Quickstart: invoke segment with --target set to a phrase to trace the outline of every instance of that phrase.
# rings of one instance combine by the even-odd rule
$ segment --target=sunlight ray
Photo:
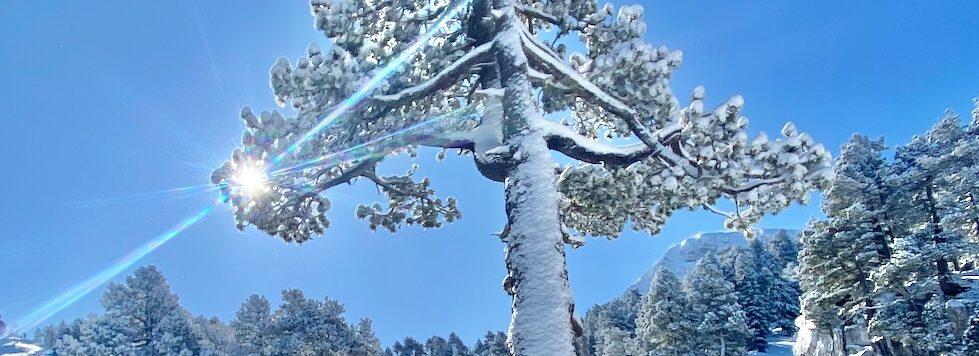
[[[215,209],[219,205],[227,199],[223,196],[194,215],[187,218],[174,227],[161,234],[139,247],[131,251],[112,265],[46,303],[18,320],[2,338],[10,335],[14,335],[35,328],[45,321],[79,300],[97,288],[132,266],[137,262],[202,219]]]
[[[299,149],[305,143],[330,125],[345,112],[359,103],[384,82],[390,76],[400,71],[402,66],[424,46],[428,40],[437,34],[440,30],[445,25],[467,5],[468,1],[458,1],[450,4],[441,17],[427,30],[398,55],[376,73],[358,90],[337,105],[321,119],[319,123],[308,131],[272,160],[270,166],[274,166],[285,157]]]

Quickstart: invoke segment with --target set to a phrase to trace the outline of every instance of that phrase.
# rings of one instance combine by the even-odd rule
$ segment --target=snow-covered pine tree
[[[949,330],[948,320],[944,313],[944,298],[935,271],[935,262],[940,255],[934,250],[931,231],[921,231],[898,237],[895,241],[892,258],[871,275],[879,295],[878,302],[882,306],[870,321],[870,330],[876,334],[900,344],[910,350],[921,353],[929,353],[934,348],[939,348],[942,342],[929,340],[935,336],[930,334],[932,329]],[[934,304],[929,309],[926,300]]]
[[[696,317],[692,314],[687,302],[687,297],[678,278],[665,267],[660,266],[655,272],[650,289],[647,294],[642,300],[636,322],[637,329],[636,333],[642,347],[646,350],[648,355],[657,356],[675,356],[688,355],[693,351],[692,344],[696,337]]]
[[[153,266],[139,267],[132,275],[127,276],[125,284],[111,283],[102,298],[102,302],[105,312],[93,325],[95,343],[98,347],[110,349],[109,353],[114,354],[123,350],[137,354],[164,355],[196,355],[202,352],[200,342],[194,332],[192,317],[179,303],[178,297],[170,291],[170,287],[162,273]]]
[[[452,352],[446,339],[440,336],[435,335],[430,337],[425,343],[425,350],[427,356],[452,356]]]
[[[267,356],[273,353],[274,336],[271,306],[267,298],[260,295],[251,295],[241,306],[236,313],[236,319],[231,322],[231,326],[234,330],[236,354],[241,354]]]
[[[871,274],[891,256],[891,248],[893,217],[888,215],[887,205],[891,192],[886,183],[889,168],[883,156],[885,147],[882,139],[872,140],[862,135],[855,135],[841,149],[841,154],[837,161],[833,184],[824,192],[822,209],[828,216],[827,220],[810,222],[801,239],[802,247],[799,257],[799,281],[802,292],[801,308],[806,317],[820,327],[839,333],[857,317],[871,318],[874,308],[874,286],[870,279]]]
[[[425,356],[426,354],[424,346],[412,337],[405,337],[403,341],[396,341],[392,348],[393,351],[396,356]]]
[[[6,328],[6,324],[4,322],[2,318],[2,315],[0,315],[0,335],[5,335]]]
[[[644,354],[640,346],[640,342],[633,336],[631,332],[614,327],[608,327],[600,331],[599,337],[602,341],[601,343],[602,347],[596,351],[595,356],[639,356]]]
[[[476,356],[509,356],[510,354],[507,344],[507,335],[502,332],[494,332],[488,331],[484,337],[476,342],[472,354]]]
[[[795,321],[800,313],[800,304],[801,290],[798,280],[798,268],[799,244],[784,230],[782,230],[766,242],[766,249],[773,258],[773,280],[769,303],[773,313],[772,328],[778,328],[791,334],[796,330]]]
[[[216,317],[209,318],[202,316],[198,316],[193,319],[193,333],[200,343],[200,355],[205,356],[220,356],[237,355],[233,349],[235,342],[235,333],[233,329]]]
[[[969,242],[979,243],[979,199],[979,98],[974,99],[975,108],[972,112],[972,118],[963,135],[950,153],[950,160],[954,160],[953,169],[946,173],[946,180],[950,183],[942,199],[947,210],[944,221],[948,225],[948,229],[954,229],[964,235]],[[965,263],[970,263],[974,267],[976,263],[976,257],[965,254],[964,259]]]
[[[717,253],[717,259],[725,280],[731,281],[735,281],[735,266],[739,255],[743,252],[740,246],[731,245],[726,247]]]
[[[605,347],[604,342],[609,339],[604,337],[605,330],[613,328],[634,334],[636,330],[636,321],[642,296],[636,290],[627,290],[625,294],[607,303],[594,306],[587,311],[584,322],[584,342],[588,353],[592,355],[600,354]]]
[[[359,324],[354,332],[354,338],[352,344],[347,352],[351,356],[379,356],[383,355],[383,350],[379,340],[374,333],[371,320],[365,318],[360,320]]]
[[[739,254],[735,262],[735,290],[740,304],[744,313],[745,320],[749,333],[746,343],[747,350],[764,352],[767,348],[767,338],[770,334],[772,321],[774,317],[771,299],[775,276],[771,269],[771,257],[758,239],[752,239],[749,243],[748,247]]]
[[[743,101],[738,95],[706,110],[704,90],[697,87],[685,108],[671,92],[668,79],[681,60],[681,53],[645,43],[641,6],[600,7],[595,0],[535,2],[510,0],[414,1],[311,0],[316,25],[330,41],[327,51],[314,44],[294,65],[281,58],[271,69],[271,85],[280,104],[290,103],[296,116],[287,118],[276,112],[254,115],[248,107],[241,111],[246,125],[241,148],[211,176],[230,196],[239,228],[250,225],[287,241],[301,242],[326,230],[329,202],[323,193],[331,187],[362,178],[378,186],[388,203],[359,207],[357,214],[372,226],[395,230],[408,223],[434,228],[461,217],[454,200],[437,198],[428,181],[407,174],[383,176],[375,168],[395,147],[385,141],[366,154],[340,161],[322,157],[400,131],[399,142],[472,152],[481,175],[504,184],[508,223],[501,236],[506,244],[507,289],[513,296],[510,344],[515,355],[572,355],[571,295],[567,279],[564,243],[580,244],[575,235],[616,237],[626,225],[656,233],[674,210],[705,207],[726,216],[729,228],[743,228],[765,214],[781,210],[794,201],[806,201],[809,192],[824,185],[830,158],[826,150],[788,124],[782,131],[784,137],[773,141],[764,136],[749,142],[745,130],[748,121],[740,115]],[[376,89],[361,93],[364,99],[324,128],[320,119],[391,65],[405,68]],[[239,190],[237,175],[257,168],[270,172],[264,188]],[[441,29],[403,63],[399,57],[416,37],[432,28]],[[439,115],[463,116],[424,130],[413,128]],[[733,212],[720,212],[713,203],[728,197],[740,207]],[[545,118],[545,114],[570,111],[566,126]],[[561,170],[552,157],[554,150],[575,161]],[[585,53],[568,54],[566,42],[581,39]],[[598,137],[610,137],[626,146],[614,146]],[[286,151],[296,143],[303,143],[299,151]],[[305,136],[315,126],[323,129]]]
[[[291,289],[282,291],[282,298],[283,302],[273,315],[273,332],[276,336],[273,355],[328,355],[338,353],[350,347],[354,336],[353,331],[348,325],[342,315],[344,311],[343,306],[337,301],[327,298],[321,301],[305,297],[301,291],[296,289]]]
[[[943,204],[939,199],[944,196],[943,191],[952,184],[947,181],[949,171],[956,169],[948,157],[953,148],[952,142],[957,142],[962,136],[961,125],[957,116],[949,110],[926,135],[914,137],[910,143],[896,148],[892,174],[889,182],[894,192],[889,205],[895,218],[901,224],[896,224],[902,236],[919,235],[926,237],[919,246],[924,254],[917,257],[933,259],[934,271],[931,275],[938,279],[940,291],[947,298],[961,293],[964,289],[952,280],[951,273],[953,267],[958,268],[958,258],[968,247],[958,230],[949,230],[943,227],[943,212],[941,208]]]
[[[471,355],[469,348],[456,333],[452,332],[448,338],[448,345],[452,356],[466,356]]]
[[[687,296],[691,313],[698,317],[697,334],[695,339],[696,347],[694,354],[716,356],[714,355],[729,356],[743,355],[746,353],[745,342],[749,334],[745,321],[744,313],[739,304],[734,284],[724,279],[717,261],[710,253],[701,258],[692,270],[685,275],[683,288]]]
[[[795,273],[790,271],[785,271],[786,268],[794,268],[798,263],[798,256],[800,248],[793,237],[789,236],[788,232],[784,230],[780,230],[766,242],[765,247],[773,259],[773,263],[776,268],[776,272],[794,279]]]

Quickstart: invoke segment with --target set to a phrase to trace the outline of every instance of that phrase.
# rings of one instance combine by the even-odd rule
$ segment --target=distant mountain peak
[[[740,231],[725,231],[718,232],[699,233],[678,243],[667,250],[663,257],[652,266],[631,286],[627,290],[635,290],[642,294],[648,291],[655,271],[659,266],[663,266],[681,278],[688,271],[693,267],[700,258],[709,253],[716,254],[732,246],[742,248],[748,245],[748,238]],[[790,236],[797,239],[799,234],[799,230],[789,229],[760,229],[755,237],[765,242],[783,230]]]

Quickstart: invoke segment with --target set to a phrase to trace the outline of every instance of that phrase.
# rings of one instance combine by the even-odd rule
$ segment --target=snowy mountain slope
[[[42,348],[36,345],[31,344],[17,338],[8,338],[4,339],[0,339],[0,356],[13,356],[36,355],[41,353]]]
[[[648,270],[631,286],[626,290],[637,290],[641,293],[645,293],[649,288],[654,272],[658,266],[663,265],[680,278],[696,264],[697,260],[708,253],[717,253],[731,246],[744,247],[748,245],[748,240],[741,231],[732,231],[728,232],[722,232],[702,233],[686,239],[671,247],[660,260]],[[762,229],[757,236],[763,242],[767,241],[781,231],[785,231],[789,236],[798,237],[799,231],[787,229]]]

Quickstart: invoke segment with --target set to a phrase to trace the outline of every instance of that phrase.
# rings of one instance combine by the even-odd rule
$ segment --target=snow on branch
[[[602,163],[615,166],[625,166],[661,153],[658,149],[663,149],[664,145],[655,148],[641,143],[622,147],[613,146],[600,143],[592,139],[583,136],[575,132],[567,126],[550,121],[543,120],[539,123],[539,127],[544,130],[549,148],[577,160],[589,163]],[[659,142],[667,143],[679,138],[680,126],[674,125],[659,130],[654,136]]]
[[[432,77],[422,83],[402,90],[392,94],[380,95],[375,95],[372,99],[377,102],[388,104],[395,104],[413,100],[426,96],[455,84],[462,75],[469,73],[470,69],[476,65],[484,61],[490,60],[492,55],[493,42],[489,42],[474,48]]]
[[[668,151],[662,145],[653,138],[644,125],[640,122],[636,111],[624,103],[601,89],[582,76],[558,58],[554,56],[534,37],[525,32],[521,37],[524,48],[533,64],[541,65],[548,70],[550,74],[567,80],[572,90],[579,96],[593,101],[607,111],[623,119],[634,134],[647,145],[658,151],[664,152]],[[671,164],[680,162],[670,158]]]

